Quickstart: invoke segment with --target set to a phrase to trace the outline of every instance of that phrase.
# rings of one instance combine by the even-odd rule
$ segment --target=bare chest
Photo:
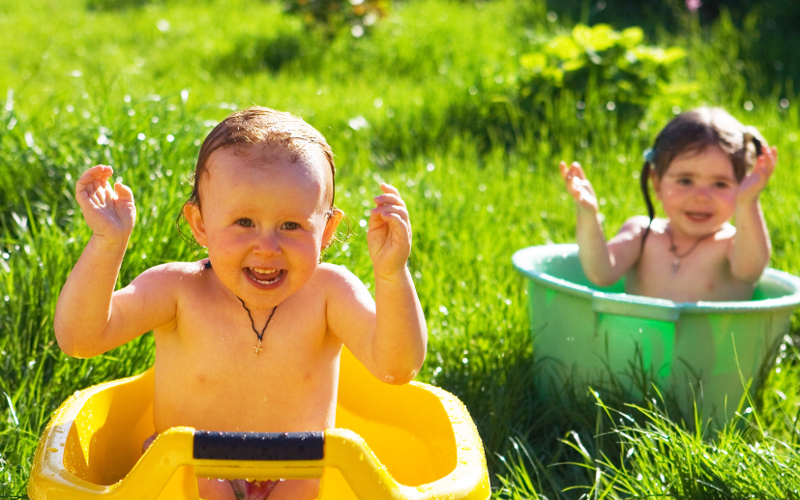
[[[728,256],[728,245],[726,241],[711,241],[703,242],[689,252],[680,253],[671,251],[669,242],[664,234],[658,234],[652,244],[648,243],[638,263],[627,276],[625,292],[671,300],[680,302],[748,300],[752,297],[753,287],[737,280],[732,276]]]
[[[194,301],[180,305],[174,330],[156,332],[156,397],[154,410],[157,427],[191,425],[199,428],[216,429],[282,430],[298,425],[316,429],[324,427],[335,400],[340,342],[328,334],[324,301],[316,301],[319,305],[298,309],[295,302],[286,301],[278,306],[268,323],[268,315],[263,311],[250,315],[240,304],[194,297]]]

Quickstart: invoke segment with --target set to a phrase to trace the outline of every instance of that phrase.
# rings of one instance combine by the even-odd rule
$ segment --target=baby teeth
[[[259,283],[267,285],[269,285],[277,282],[280,277],[280,276],[271,280],[261,280],[254,277],[253,279]]]
[[[283,273],[278,269],[270,269],[250,268],[252,272],[250,274],[251,278],[260,284],[269,285],[276,283],[281,278]],[[254,273],[263,274],[269,274],[278,273],[276,277],[272,279],[267,280],[259,279]]]

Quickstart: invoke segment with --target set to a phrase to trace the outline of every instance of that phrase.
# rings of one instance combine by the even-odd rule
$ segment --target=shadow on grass
[[[575,485],[592,485],[595,481],[595,471],[586,465],[586,457],[615,463],[620,461],[622,450],[614,430],[627,425],[645,426],[648,416],[633,407],[655,409],[680,428],[693,429],[694,419],[682,414],[674,396],[659,389],[654,383],[655,377],[643,368],[642,356],[637,356],[624,374],[609,373],[591,384],[569,378],[556,381],[542,375],[550,360],[534,362],[532,349],[510,350],[501,353],[470,353],[469,370],[454,367],[443,372],[436,381],[437,385],[456,394],[468,407],[482,438],[493,483],[499,498],[547,498],[552,500],[580,498],[586,490]],[[521,484],[528,488],[527,493],[520,493]],[[507,488],[506,482],[514,483],[512,489]]]
[[[119,11],[134,8],[140,8],[150,4],[159,3],[157,4],[163,3],[163,0],[87,0],[86,5],[87,9],[91,11]]]
[[[228,54],[218,59],[212,66],[218,72],[241,76],[266,71],[277,73],[287,65],[304,55],[310,55],[308,50],[304,50],[302,33],[280,33],[273,38],[246,37],[238,40],[233,50]]]

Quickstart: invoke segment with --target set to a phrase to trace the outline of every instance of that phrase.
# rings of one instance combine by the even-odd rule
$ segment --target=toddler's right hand
[[[600,210],[595,193],[583,170],[578,162],[573,162],[570,167],[563,160],[560,164],[560,171],[562,176],[566,183],[567,190],[575,200],[579,209],[596,213]]]
[[[127,240],[131,233],[135,224],[136,212],[132,191],[126,186],[120,183],[116,183],[112,188],[108,181],[114,171],[110,166],[98,165],[87,170],[76,183],[76,199],[82,211],[85,220],[96,236],[110,240]]]

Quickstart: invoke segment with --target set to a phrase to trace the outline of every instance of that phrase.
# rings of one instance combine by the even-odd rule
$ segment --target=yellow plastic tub
[[[440,499],[487,500],[491,493],[482,442],[464,405],[455,396],[430,385],[415,382],[402,386],[390,386],[377,380],[345,349],[342,354],[336,427],[320,433],[210,433],[187,427],[170,429],[160,435],[144,454],[140,453],[143,441],[154,432],[152,420],[153,369],[134,377],[105,383],[77,392],[57,410],[43,433],[36,453],[27,493],[32,500],[138,499],[197,500],[196,477],[265,479],[322,477],[319,499],[361,500]]]

